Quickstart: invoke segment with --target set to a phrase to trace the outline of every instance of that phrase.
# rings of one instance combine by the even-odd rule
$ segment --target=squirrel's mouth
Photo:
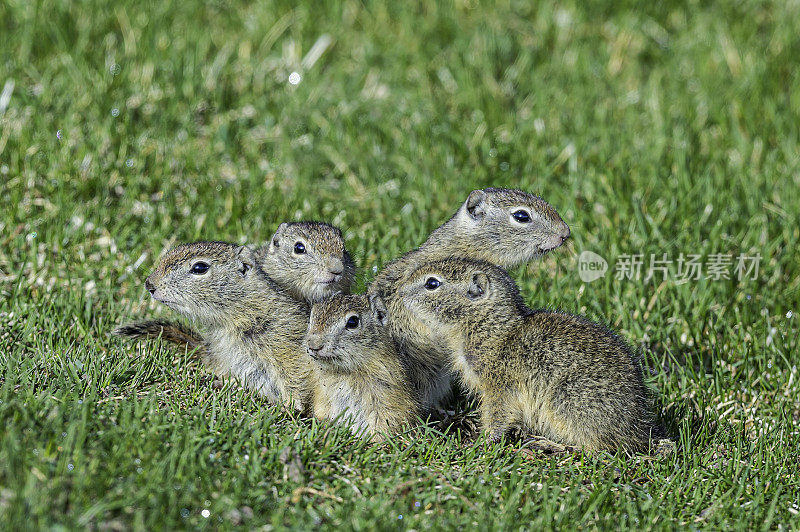
[[[337,361],[340,357],[337,355],[333,354],[326,350],[319,350],[307,349],[309,356],[316,361],[322,363],[332,363]]]
[[[161,297],[153,295],[152,297],[154,300],[171,308],[176,308],[180,306],[181,306],[180,303]]]
[[[560,247],[566,242],[569,236],[568,231],[566,236],[562,235],[558,235],[550,238],[538,246],[538,250],[539,254],[544,254],[550,251]]]
[[[338,281],[338,276],[335,275],[325,280],[316,280],[317,283],[323,285],[329,285],[333,284]]]
[[[189,307],[184,303],[172,300],[157,297],[153,297],[154,300],[181,314],[186,315],[189,311]]]

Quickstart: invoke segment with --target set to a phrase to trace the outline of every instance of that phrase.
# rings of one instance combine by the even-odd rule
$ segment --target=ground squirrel
[[[376,277],[368,289],[368,293],[381,296],[390,309],[389,324],[397,343],[404,344],[411,361],[414,382],[419,390],[426,409],[433,409],[449,393],[451,376],[442,366],[442,356],[436,353],[436,346],[417,338],[414,342],[407,342],[408,332],[393,322],[391,309],[394,304],[396,288],[401,279],[424,262],[452,257],[466,257],[485,260],[504,267],[512,267],[534,259],[559,246],[569,237],[571,231],[552,206],[537,196],[522,191],[498,188],[488,188],[471,192],[466,200],[451,218],[433,232],[422,246],[405,254],[387,265]]]
[[[316,362],[318,386],[314,401],[314,416],[324,419],[337,419],[350,425],[355,432],[363,431],[376,439],[393,434],[415,421],[419,412],[419,404],[400,355],[385,324],[386,310],[379,297],[368,298],[364,295],[339,295],[313,306],[305,343],[309,354]]]
[[[355,275],[355,265],[346,249],[343,236],[339,228],[323,222],[291,222],[280,225],[268,244],[256,251],[262,268],[275,281],[291,293],[296,299],[305,300],[312,304],[325,299],[336,293],[349,294]]]
[[[282,223],[267,244],[253,251],[255,259],[263,271],[282,289],[297,300],[306,302],[310,305],[336,293],[349,293],[355,274],[355,265],[346,249],[342,232],[334,226],[323,222],[302,221],[298,222]],[[203,338],[200,334],[177,323],[165,320],[145,320],[124,325],[114,330],[115,334],[131,338],[157,338],[177,344],[189,350],[199,349],[201,358],[206,347]]]
[[[188,318],[202,330],[202,338],[190,331],[178,336],[179,343],[187,335],[190,341],[202,341],[201,360],[218,375],[232,375],[238,377],[244,384],[277,403],[290,404],[302,410],[310,409],[314,389],[312,361],[302,347],[309,314],[308,305],[291,297],[263,272],[252,249],[223,242],[197,242],[178,246],[167,253],[144,284],[152,297]],[[171,335],[175,329],[164,327]],[[127,330],[117,334],[129,335]]]
[[[378,274],[370,286],[370,292],[383,296],[394,291],[395,283],[422,262],[453,257],[466,257],[485,260],[505,268],[509,268],[535,259],[547,252],[560,246],[570,235],[570,229],[553,207],[538,196],[518,190],[498,188],[487,188],[472,191],[466,200],[449,220],[433,231],[422,245],[387,264]]]
[[[513,280],[504,270],[487,262],[464,259],[450,259],[423,264],[398,286],[398,299],[403,303],[395,307],[393,319],[406,329],[431,338],[449,353],[449,363],[465,386],[479,396],[481,423],[488,436],[496,441],[513,426],[562,443],[592,450],[624,450],[632,452],[646,450],[655,426],[649,411],[649,396],[638,361],[624,341],[604,327],[579,316],[544,310],[531,310],[525,305]]]

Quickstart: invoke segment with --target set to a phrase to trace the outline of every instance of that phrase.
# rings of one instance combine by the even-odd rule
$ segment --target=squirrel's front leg
[[[512,414],[509,409],[509,400],[501,394],[482,394],[481,399],[480,410],[479,408],[482,428],[486,434],[488,442],[495,442],[500,441],[505,434],[512,428],[514,419]]]
[[[210,346],[206,344],[203,344],[197,348],[196,353],[203,365],[219,376],[222,377],[229,375],[227,370],[223,369],[218,357],[212,350]]]

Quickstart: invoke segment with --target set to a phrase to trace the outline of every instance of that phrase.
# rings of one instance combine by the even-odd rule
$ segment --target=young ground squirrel
[[[262,268],[273,280],[290,292],[295,299],[306,300],[310,305],[323,300],[336,293],[349,294],[355,275],[355,265],[345,247],[344,238],[339,228],[322,222],[291,222],[280,225],[268,244],[256,251]]]
[[[512,267],[534,259],[562,244],[570,235],[569,228],[552,206],[537,196],[518,190],[488,188],[471,192],[467,199],[450,219],[432,233],[423,245],[388,264],[377,276],[368,289],[369,294],[381,296],[390,309],[389,324],[397,343],[406,343],[408,332],[394,323],[392,309],[398,282],[423,262],[454,257],[466,257],[485,260],[504,267]],[[420,392],[423,404],[428,410],[436,407],[450,390],[451,374],[441,366],[443,357],[436,352],[436,346],[419,338],[406,347],[410,358],[414,382]]]
[[[378,274],[369,287],[370,292],[383,296],[394,291],[395,283],[422,262],[453,257],[465,257],[485,260],[505,268],[509,268],[534,260],[543,254],[560,246],[570,235],[570,229],[553,207],[538,196],[518,190],[494,188],[472,191],[466,200],[449,220],[433,231],[422,245],[387,264]]]
[[[513,280],[503,269],[485,262],[466,259],[450,259],[423,264],[398,286],[398,297],[403,303],[396,307],[393,318],[409,331],[417,331],[418,336],[428,336],[449,352],[449,363],[466,387],[479,396],[482,427],[494,441],[514,426],[558,442],[594,450],[625,450],[631,452],[646,450],[655,426],[649,411],[648,396],[640,366],[625,342],[607,329],[582,317],[543,310],[531,310],[525,305]]]
[[[382,301],[377,297],[370,299],[364,295],[339,295],[313,306],[305,344],[311,357],[317,364],[318,386],[314,401],[314,415],[322,419],[337,419],[351,426],[354,432],[363,431],[377,440],[395,433],[414,422],[419,412],[418,403],[401,357],[385,324],[386,311]]]
[[[314,387],[312,362],[302,347],[309,314],[308,305],[291,297],[264,273],[250,248],[222,242],[198,242],[179,246],[167,252],[144,284],[154,299],[177,311],[201,328],[204,347],[200,352],[202,361],[218,375],[232,375],[239,378],[244,384],[277,403],[290,404],[301,410],[310,409]],[[191,342],[198,339],[195,333],[189,332]]]
[[[253,251],[256,262],[273,282],[295,299],[311,304],[337,293],[349,293],[355,274],[355,265],[346,249],[343,236],[340,230],[334,226],[321,222],[300,222],[282,223],[267,244]],[[131,338],[160,338],[189,350],[198,349],[201,358],[206,347],[203,338],[200,334],[177,323],[165,320],[145,320],[124,325],[113,331],[118,335]]]

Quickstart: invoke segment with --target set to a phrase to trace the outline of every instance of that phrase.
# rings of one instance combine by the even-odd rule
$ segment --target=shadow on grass
[[[685,392],[667,404],[664,394],[651,388],[653,408],[655,419],[664,432],[664,436],[680,443],[682,431],[687,431],[693,445],[712,437],[720,430],[718,420],[707,413],[705,396],[696,397]],[[700,386],[708,374],[714,374],[718,354],[715,349],[711,349],[708,356],[703,356],[706,349],[700,347],[675,350],[658,343],[648,346],[649,356],[642,356],[644,374],[655,375],[662,373],[668,376],[674,373],[680,372]]]

